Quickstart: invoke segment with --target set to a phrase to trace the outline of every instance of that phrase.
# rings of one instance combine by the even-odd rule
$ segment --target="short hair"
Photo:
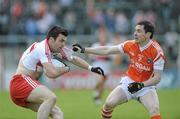
[[[140,21],[142,22],[138,22],[137,25],[143,25],[144,27],[145,33],[150,32],[151,34],[150,38],[152,39],[153,37],[154,31],[154,27],[152,23],[148,21]]]
[[[57,38],[59,34],[61,34],[67,37],[68,35],[68,31],[64,28],[59,26],[55,26],[53,27],[48,31],[47,35],[47,39],[50,39],[48,38],[53,37],[55,40]]]

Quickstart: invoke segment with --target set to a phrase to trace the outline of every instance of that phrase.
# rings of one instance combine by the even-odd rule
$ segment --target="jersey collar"
[[[49,39],[45,39],[46,48],[51,52],[53,51],[51,50],[50,47],[48,40]]]
[[[146,49],[152,44],[152,40],[149,40],[149,41],[146,45],[142,47],[139,45],[140,50],[141,52]]]

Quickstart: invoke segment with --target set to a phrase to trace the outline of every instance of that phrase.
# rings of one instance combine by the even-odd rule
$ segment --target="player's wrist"
[[[142,82],[141,81],[140,85],[142,88],[145,87],[144,83]]]
[[[81,51],[79,52],[84,53],[85,53],[85,48],[83,47],[81,47]]]
[[[85,53],[86,52],[86,48],[84,46],[82,49],[82,53]]]
[[[70,67],[69,66],[65,66],[67,67],[67,72],[71,71],[70,70]]]
[[[91,72],[92,67],[90,64],[88,67],[89,72],[90,70]]]

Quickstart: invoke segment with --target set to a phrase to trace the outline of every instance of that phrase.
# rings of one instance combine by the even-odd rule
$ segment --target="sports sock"
[[[105,106],[103,106],[101,114],[102,119],[111,119],[113,110],[112,109],[108,110],[103,107]]]
[[[160,115],[156,115],[152,117],[150,118],[152,119],[161,119],[161,116]]]

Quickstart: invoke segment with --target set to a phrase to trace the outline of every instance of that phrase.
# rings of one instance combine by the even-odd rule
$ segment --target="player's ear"
[[[50,36],[49,41],[54,41],[55,40],[52,36],[51,38]]]
[[[146,35],[147,38],[150,38],[152,33],[151,32],[147,32]]]

